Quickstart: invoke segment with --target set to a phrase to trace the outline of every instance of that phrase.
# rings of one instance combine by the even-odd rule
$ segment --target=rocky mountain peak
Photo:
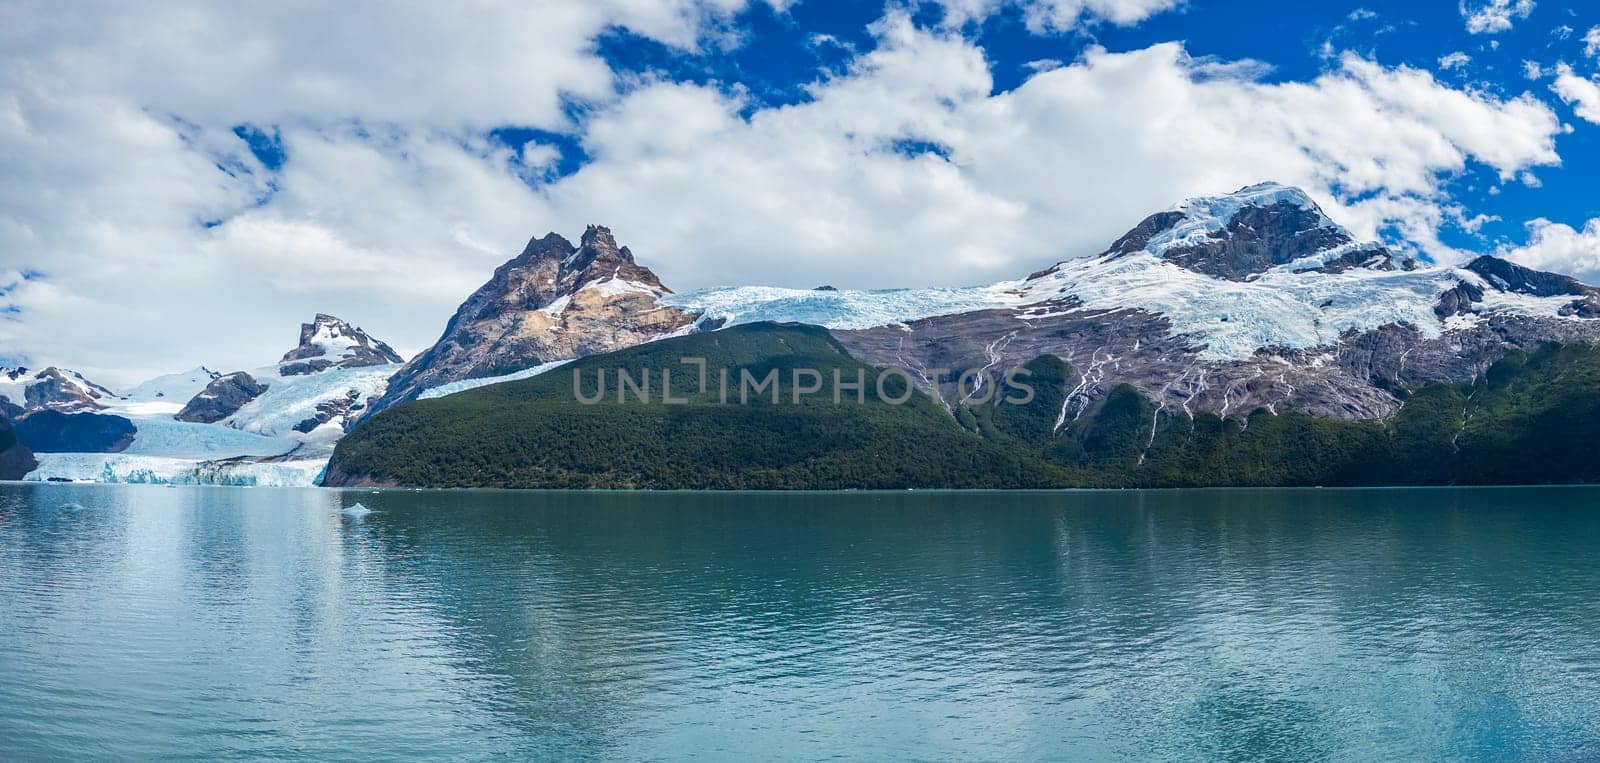
[[[298,346],[283,355],[278,372],[286,376],[313,373],[335,367],[349,368],[400,363],[404,361],[388,345],[372,337],[362,330],[332,315],[317,313],[311,323],[302,324]]]
[[[1482,255],[1466,265],[1464,269],[1484,280],[1482,285],[1463,283],[1454,290],[1475,302],[1482,301],[1484,287],[1503,292],[1541,298],[1560,297],[1574,297],[1572,301],[1560,309],[1559,315],[1587,318],[1600,317],[1600,288],[1587,285],[1569,276],[1531,269],[1492,255]],[[1451,306],[1442,304],[1438,311],[1443,316]]]
[[[215,378],[198,394],[187,403],[174,417],[179,421],[202,423],[215,423],[232,415],[245,405],[265,393],[268,389],[247,372],[235,372]]]
[[[589,224],[577,245],[554,232],[532,239],[520,254],[497,268],[489,280],[462,303],[437,343],[395,374],[384,397],[372,405],[374,411],[414,397],[424,390],[452,382],[510,374],[546,362],[615,350],[689,327],[699,316],[663,304],[658,300],[670,292],[650,269],[637,264],[630,249],[618,245],[609,228]]]
[[[1272,268],[1297,265],[1300,271],[1339,272],[1353,268],[1388,270],[1415,267],[1414,262],[1399,259],[1379,243],[1358,243],[1350,232],[1330,219],[1305,191],[1271,181],[1249,186],[1229,194],[1192,198],[1144,219],[1100,256],[1121,257],[1143,252],[1213,277],[1236,281],[1248,280]]]
[[[117,399],[117,395],[105,387],[90,381],[78,372],[53,366],[49,366],[35,373],[25,368],[7,369],[0,373],[0,400],[6,401],[2,407],[13,412],[22,411],[56,410],[62,412],[94,411],[104,408],[108,402]]]

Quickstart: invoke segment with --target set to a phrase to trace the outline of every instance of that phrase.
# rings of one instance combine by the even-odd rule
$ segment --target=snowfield
[[[422,400],[433,399],[489,385],[531,378],[567,364],[571,360],[560,360],[542,364],[520,371],[504,375],[471,379],[449,383],[428,389],[419,394],[417,399]]]
[[[302,375],[278,376],[274,366],[251,372],[256,379],[267,386],[267,391],[221,423],[226,426],[246,432],[275,437],[289,437],[302,442],[331,444],[339,438],[321,430],[329,428],[331,422],[307,434],[294,431],[296,425],[316,414],[319,403],[342,398],[351,391],[359,392],[360,400],[366,401],[382,394],[389,377],[399,370],[401,363],[351,368],[331,368],[320,372]]]
[[[722,319],[730,325],[766,321],[807,323],[833,329],[861,329],[906,322],[922,318],[986,309],[1018,307],[1025,304],[1025,298],[1012,292],[1014,281],[983,287],[878,290],[868,291],[843,290],[825,291],[756,286],[723,288],[667,295],[661,301],[688,311],[703,312],[708,319]]]

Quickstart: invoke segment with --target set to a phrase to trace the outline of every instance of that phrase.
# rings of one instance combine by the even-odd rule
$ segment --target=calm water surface
[[[1600,489],[824,494],[435,493],[0,484],[0,757],[383,759],[405,756],[576,758],[1273,759],[1596,759],[1600,747]],[[357,500],[374,511],[359,518],[340,511]]]

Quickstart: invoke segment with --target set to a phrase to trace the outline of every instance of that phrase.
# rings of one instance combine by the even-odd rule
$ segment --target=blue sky
[[[354,3],[305,8],[0,0],[0,328],[0,356],[31,363],[56,362],[117,382],[196,365],[251,368],[275,360],[313,312],[337,313],[407,352],[430,344],[458,302],[530,237],[605,223],[674,289],[750,283],[870,288],[986,283],[1020,276],[1060,259],[1092,255],[1144,216],[1183,199],[1271,179],[1303,186],[1341,223],[1446,266],[1485,252],[1600,282],[1600,200],[1587,182],[1600,164],[1600,10],[1563,0],[1268,4],[1238,0],[537,0],[377,12]]]
[[[1329,51],[1352,51],[1389,66],[1403,65],[1429,71],[1448,84],[1511,97],[1530,91],[1549,102],[1564,121],[1582,124],[1548,87],[1558,62],[1584,62],[1588,73],[1595,71],[1594,57],[1585,54],[1585,32],[1600,23],[1600,10],[1574,2],[1538,2],[1525,19],[1515,15],[1509,29],[1491,34],[1469,32],[1465,19],[1471,9],[1455,2],[1312,2],[1266,6],[1253,0],[1189,0],[1177,8],[1127,26],[1103,23],[1066,30],[1029,30],[1021,7],[1005,7],[990,17],[962,24],[962,33],[984,48],[998,93],[1015,88],[1036,72],[1036,61],[1072,62],[1091,45],[1124,52],[1168,41],[1182,41],[1192,57],[1261,62],[1261,81],[1288,82],[1313,79],[1330,68]],[[739,45],[691,55],[617,28],[602,38],[600,49],[614,69],[641,77],[660,77],[747,89],[754,105],[769,106],[803,102],[820,72],[841,71],[858,51],[871,48],[875,40],[867,28],[883,11],[871,3],[803,2],[781,12],[763,4],[752,7],[736,21],[742,37]],[[1600,215],[1600,197],[1591,180],[1600,169],[1600,129],[1577,129],[1559,139],[1563,166],[1536,171],[1537,186],[1503,181],[1482,166],[1447,181],[1448,194],[1484,214],[1499,218],[1470,236],[1457,229],[1445,230],[1452,245],[1489,251],[1496,242],[1526,240],[1523,222],[1541,217],[1579,227]],[[910,6],[917,23],[937,27],[947,16],[943,5]],[[1530,61],[1539,65],[1544,76],[1531,80],[1526,65]],[[1450,63],[1452,55],[1465,55],[1464,63]]]

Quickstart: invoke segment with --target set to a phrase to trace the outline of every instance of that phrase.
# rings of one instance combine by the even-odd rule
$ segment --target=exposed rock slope
[[[1530,270],[1497,258],[1483,257],[1461,268],[1421,267],[1377,244],[1360,244],[1297,190],[1265,183],[1225,196],[1191,201],[1146,219],[1098,257],[1062,262],[1007,288],[1016,304],[999,309],[930,317],[890,326],[834,331],[864,361],[920,370],[919,387],[940,390],[947,403],[963,397],[954,380],[963,370],[988,368],[996,376],[1042,354],[1057,355],[1074,366],[1073,387],[1059,415],[1062,423],[1091,411],[1117,383],[1132,384],[1170,416],[1205,411],[1241,418],[1256,410],[1301,411],[1338,420],[1388,417],[1402,405],[1403,390],[1435,382],[1460,382],[1475,378],[1510,349],[1528,349],[1542,342],[1600,343],[1600,291],[1563,276]]]
[[[351,368],[400,363],[404,360],[386,344],[373,338],[361,329],[334,316],[318,313],[312,323],[302,324],[298,346],[286,353],[279,362],[279,374],[286,376],[314,373],[332,368]]]
[[[91,411],[101,409],[117,396],[107,388],[91,381],[78,372],[51,366],[35,373],[26,368],[0,368],[0,409],[19,411],[53,410],[64,412]]]
[[[230,417],[245,405],[266,392],[267,388],[247,372],[236,372],[221,376],[208,384],[205,389],[188,402],[174,417],[179,421],[205,423],[214,423]]]
[[[630,250],[618,246],[607,227],[589,226],[577,247],[555,233],[531,240],[523,252],[497,269],[492,277],[460,306],[436,344],[405,365],[389,382],[387,393],[372,407],[374,411],[413,398],[428,389],[457,381],[509,374],[548,362],[613,351],[691,328],[698,315],[660,302],[670,292],[651,271],[637,264]]]

